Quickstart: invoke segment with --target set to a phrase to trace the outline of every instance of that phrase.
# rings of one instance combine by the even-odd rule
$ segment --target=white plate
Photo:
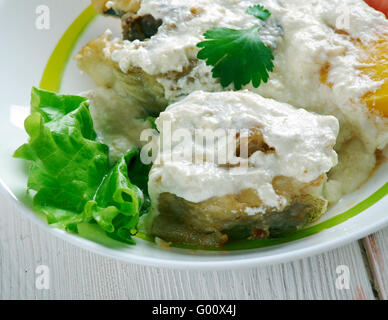
[[[332,249],[361,238],[388,225],[388,197],[384,197],[388,192],[388,163],[382,165],[365,186],[356,192],[346,197],[328,212],[319,224],[296,236],[293,241],[258,249],[223,252],[201,251],[192,251],[181,249],[161,249],[146,241],[137,240],[137,246],[127,246],[107,239],[101,244],[50,227],[29,209],[25,188],[27,176],[25,162],[12,158],[13,151],[20,145],[25,142],[27,137],[22,127],[24,118],[28,110],[30,89],[34,85],[38,87],[47,63],[51,57],[43,82],[44,87],[55,89],[60,72],[64,68],[61,91],[67,93],[76,93],[93,87],[91,80],[79,72],[74,62],[65,63],[67,54],[72,55],[87,42],[101,34],[108,27],[118,34],[120,27],[118,20],[100,17],[94,19],[83,34],[84,25],[93,15],[91,10],[83,11],[89,6],[89,1],[73,0],[69,1],[46,0],[45,3],[50,11],[50,30],[40,30],[36,28],[36,19],[46,8],[39,8],[41,0],[8,1],[0,0],[0,16],[2,23],[0,34],[3,41],[3,49],[0,54],[1,79],[0,86],[1,93],[0,108],[0,181],[2,189],[9,199],[17,202],[21,210],[25,215],[51,233],[82,248],[110,257],[133,263],[165,267],[191,269],[219,269],[249,267],[283,262],[313,255]],[[95,235],[95,230],[85,230],[91,240]],[[66,30],[65,36],[59,41]]]

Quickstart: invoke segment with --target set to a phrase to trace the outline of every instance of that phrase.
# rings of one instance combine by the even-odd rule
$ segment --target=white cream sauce
[[[234,92],[206,93],[202,91],[195,92],[179,102],[168,107],[156,121],[161,136],[163,136],[166,123],[170,124],[172,134],[179,129],[189,130],[193,136],[196,129],[243,129],[260,128],[266,143],[277,151],[268,154],[258,150],[248,158],[249,166],[246,170],[222,167],[211,161],[198,164],[194,159],[201,158],[204,150],[209,159],[216,159],[219,150],[210,145],[204,145],[193,139],[193,146],[194,157],[176,160],[178,154],[182,152],[182,141],[172,142],[166,150],[162,148],[156,159],[156,163],[163,163],[159,166],[157,165],[151,170],[149,186],[152,199],[156,204],[159,193],[168,192],[195,203],[201,202],[213,197],[235,194],[247,189],[255,190],[265,206],[281,209],[287,204],[285,199],[276,193],[272,185],[273,178],[280,176],[289,177],[303,183],[309,183],[326,173],[337,164],[337,153],[333,150],[340,125],[335,117],[317,115],[258,95],[246,90]]]
[[[261,35],[264,42],[274,50],[275,60],[275,70],[270,75],[270,81],[257,89],[246,87],[267,98],[271,98],[323,114],[334,114],[340,121],[342,128],[339,144],[347,141],[350,137],[347,133],[355,134],[363,141],[369,152],[374,152],[376,148],[384,149],[388,142],[388,129],[387,120],[370,113],[367,107],[359,101],[368,92],[374,92],[381,86],[381,82],[374,81],[360,72],[360,56],[365,55],[364,50],[353,39],[360,39],[367,47],[388,31],[388,22],[384,15],[371,8],[362,0],[312,0],[308,1],[296,0],[212,0],[142,0],[138,16],[149,14],[164,21],[156,35],[146,41],[124,41],[113,53],[112,57],[119,65],[122,71],[126,72],[132,68],[140,68],[149,74],[154,75],[164,88],[166,97],[172,102],[176,101],[196,90],[215,91],[223,90],[217,79],[212,78],[211,68],[195,58],[198,52],[197,43],[204,40],[203,33],[214,27],[247,28],[255,24],[262,26]],[[269,20],[264,22],[246,13],[246,8],[259,3],[266,7],[272,14]],[[325,64],[330,64],[327,81],[333,84],[331,88],[320,81],[320,71]],[[168,76],[171,72],[179,73],[188,70],[187,74],[172,77]],[[349,35],[337,31],[339,27]]]

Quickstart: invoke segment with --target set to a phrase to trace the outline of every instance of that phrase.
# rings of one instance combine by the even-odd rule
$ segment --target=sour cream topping
[[[210,1],[204,0],[190,0],[186,1],[178,0],[142,0],[140,9],[137,13],[138,16],[151,15],[156,19],[162,19],[163,23],[157,34],[146,41],[125,41],[122,49],[113,52],[113,58],[125,73],[132,67],[139,67],[149,74],[156,75],[172,71],[181,72],[192,63],[191,59],[196,59],[198,49],[195,45],[204,39],[203,34],[214,27],[223,27],[239,29],[260,25],[264,26],[264,22],[245,12],[247,8],[258,4],[256,0],[214,0]],[[266,23],[261,34],[263,42],[269,46],[275,46],[281,30],[275,22]]]
[[[362,0],[313,0],[309,1],[293,0],[184,0],[142,0],[138,16],[150,14],[164,21],[156,35],[145,41],[126,41],[117,44],[117,49],[112,53],[112,58],[120,67],[123,72],[138,68],[155,77],[164,89],[165,97],[172,103],[196,90],[202,90],[211,92],[224,90],[217,79],[212,77],[211,66],[206,66],[204,61],[197,59],[197,43],[203,40],[203,33],[214,27],[224,27],[242,29],[257,25],[261,26],[260,37],[274,52],[275,69],[270,75],[270,81],[256,89],[247,85],[247,89],[254,91],[266,98],[270,98],[322,114],[330,114],[338,117],[342,128],[339,139],[339,145],[356,136],[361,139],[370,153],[375,152],[376,148],[382,149],[388,144],[388,120],[380,117],[375,113],[371,112],[361,100],[364,95],[375,92],[382,86],[383,82],[374,80],[362,73],[363,60],[368,54],[365,49],[388,35],[388,21],[383,14],[370,7]],[[262,5],[272,13],[270,19],[264,22],[246,13],[247,8],[258,4]],[[327,72],[325,83],[323,83],[321,75]]]
[[[254,189],[265,206],[281,209],[286,204],[284,199],[276,193],[272,185],[273,178],[280,176],[289,177],[304,183],[309,183],[326,173],[337,164],[337,154],[333,149],[339,129],[339,123],[335,117],[318,115],[263,97],[246,90],[237,92],[208,93],[201,91],[196,91],[183,100],[170,106],[162,113],[156,122],[161,137],[163,137],[167,127],[171,128],[172,136],[178,130],[183,129],[190,132],[193,137],[196,130],[211,130],[224,129],[226,136],[229,129],[244,130],[242,129],[260,128],[265,142],[276,151],[269,153],[257,150],[248,159],[249,167],[244,169],[219,166],[215,161],[207,160],[202,164],[195,161],[205,153],[207,159],[216,159],[220,151],[212,145],[204,145],[201,141],[191,140],[193,157],[176,157],[182,150],[182,145],[186,140],[172,141],[168,148],[161,147],[155,162],[160,164],[154,166],[150,174],[149,190],[154,201],[157,201],[159,193],[168,192],[195,203],[201,202],[213,197],[235,194],[247,189]],[[163,143],[161,138],[159,144]]]

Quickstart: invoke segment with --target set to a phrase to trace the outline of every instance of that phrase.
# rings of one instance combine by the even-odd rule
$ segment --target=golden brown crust
[[[155,218],[152,228],[152,235],[174,243],[204,247],[221,247],[229,239],[238,239],[249,238],[256,239],[271,236],[277,236],[291,232],[297,231],[321,217],[327,206],[327,202],[319,197],[302,193],[308,188],[307,184],[297,185],[293,182],[292,186],[284,186],[290,180],[279,178],[277,182],[277,190],[285,195],[287,190],[293,190],[287,196],[289,205],[281,211],[262,207],[262,201],[253,189],[247,189],[238,194],[212,198],[200,203],[193,203],[169,193],[162,193],[159,197],[159,215]],[[260,208],[263,210],[252,215],[250,212]]]
[[[101,14],[105,12],[106,10],[107,9],[105,5],[108,0],[92,0],[92,3],[97,12]]]
[[[117,63],[112,60],[111,55],[114,50],[120,47],[120,43],[110,40],[111,34],[105,33],[98,38],[90,42],[76,55],[75,60],[77,60],[79,68],[85,72],[93,79],[97,86],[113,89],[119,96],[124,97],[129,96],[137,100],[142,107],[151,115],[157,114],[165,109],[167,102],[164,98],[164,92],[162,87],[156,80],[156,78],[145,73],[140,68],[133,68],[126,73],[122,72]]]
[[[122,13],[126,13],[130,12],[135,13],[139,10],[141,4],[141,0],[116,0],[110,1],[113,5],[110,9],[108,5],[107,7],[108,0],[92,0],[92,3],[98,13],[102,14],[111,9],[122,12]]]

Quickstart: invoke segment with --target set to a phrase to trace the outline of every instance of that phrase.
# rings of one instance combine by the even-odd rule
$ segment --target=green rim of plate
[[[59,41],[51,55],[44,70],[40,84],[40,88],[51,91],[59,92],[61,85],[63,74],[77,42],[87,27],[98,15],[91,4],[78,16],[66,31]],[[256,249],[278,245],[302,239],[313,235],[336,226],[358,215],[385,197],[388,193],[388,182],[366,199],[347,211],[334,217],[313,226],[304,229],[287,237],[267,239],[234,241],[225,245],[224,249],[229,250],[233,250]],[[197,248],[185,246],[178,246],[176,247],[191,249],[197,249]],[[150,240],[147,236],[139,235],[139,238]]]
[[[74,50],[75,46],[85,30],[98,15],[93,6],[91,4],[79,15],[65,32],[57,44],[47,63],[42,76],[40,84],[40,88],[48,91],[59,92],[61,85],[64,72]]]

